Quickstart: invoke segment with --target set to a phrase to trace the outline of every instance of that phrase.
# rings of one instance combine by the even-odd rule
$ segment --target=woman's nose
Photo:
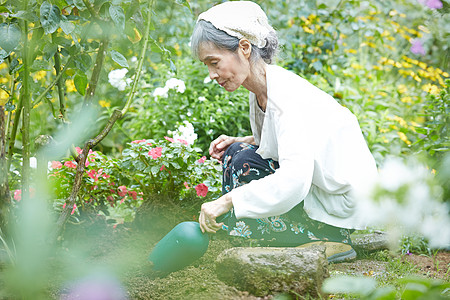
[[[218,78],[218,74],[214,71],[215,70],[209,69],[209,76],[211,80],[213,80],[217,78]]]

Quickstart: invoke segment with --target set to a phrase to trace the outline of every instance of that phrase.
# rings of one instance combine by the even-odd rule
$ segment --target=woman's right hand
[[[211,157],[220,161],[221,161],[224,153],[229,146],[235,142],[237,138],[235,137],[230,137],[225,135],[221,135],[217,138],[210,144],[209,153]]]

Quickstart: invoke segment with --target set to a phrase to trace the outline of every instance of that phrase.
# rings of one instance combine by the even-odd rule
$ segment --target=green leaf
[[[8,54],[11,52],[19,45],[21,37],[21,32],[20,27],[16,24],[12,23],[12,24],[1,23],[3,24],[0,24],[0,36],[2,37],[0,40],[0,47],[5,50]]]
[[[127,61],[125,57],[120,53],[114,50],[112,50],[110,51],[111,57],[112,59],[121,66],[124,67],[128,68],[129,66]]]
[[[111,5],[109,8],[109,12],[112,19],[118,28],[122,29],[123,31],[125,28],[125,15],[123,10],[122,7],[118,6]]]
[[[45,61],[48,61],[53,57],[57,50],[57,45],[56,45],[52,43],[49,43],[45,45],[43,49],[43,57]]]
[[[80,94],[84,96],[85,94],[88,81],[87,77],[84,73],[75,75],[74,79],[74,83],[77,90]]]
[[[75,25],[71,22],[67,20],[61,20],[60,24],[61,28],[64,32],[64,33],[68,35],[69,34],[75,29]]]
[[[81,11],[85,10],[86,8],[86,6],[85,6],[83,1],[81,0],[73,0],[74,5]]]
[[[45,1],[44,1],[40,8],[40,20],[46,34],[49,34],[54,32],[59,28],[59,24],[61,19],[61,15],[60,11],[58,7],[50,4],[49,2]]]

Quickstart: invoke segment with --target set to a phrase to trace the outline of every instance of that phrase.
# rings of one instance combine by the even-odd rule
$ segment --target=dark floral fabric
[[[221,216],[218,220],[224,223],[223,229],[227,231],[229,235],[260,240],[260,245],[271,246],[298,246],[307,243],[317,241],[329,241],[347,243],[351,244],[350,233],[349,229],[335,227],[309,218],[303,208],[303,202],[302,202],[288,212],[282,215],[256,219],[244,218],[238,220],[232,210],[223,216]],[[225,194],[229,192],[233,189],[248,183],[255,179],[259,179],[275,172],[279,167],[278,162],[271,159],[263,159],[260,155],[256,153],[257,146],[245,143],[234,143],[225,152],[223,158],[223,180],[222,193]]]

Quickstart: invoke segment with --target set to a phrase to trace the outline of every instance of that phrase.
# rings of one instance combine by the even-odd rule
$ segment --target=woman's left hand
[[[222,227],[223,223],[217,223],[216,218],[224,214],[229,211],[232,207],[232,203],[231,196],[227,194],[213,201],[202,204],[200,213],[199,218],[200,227],[202,232],[215,233]]]

